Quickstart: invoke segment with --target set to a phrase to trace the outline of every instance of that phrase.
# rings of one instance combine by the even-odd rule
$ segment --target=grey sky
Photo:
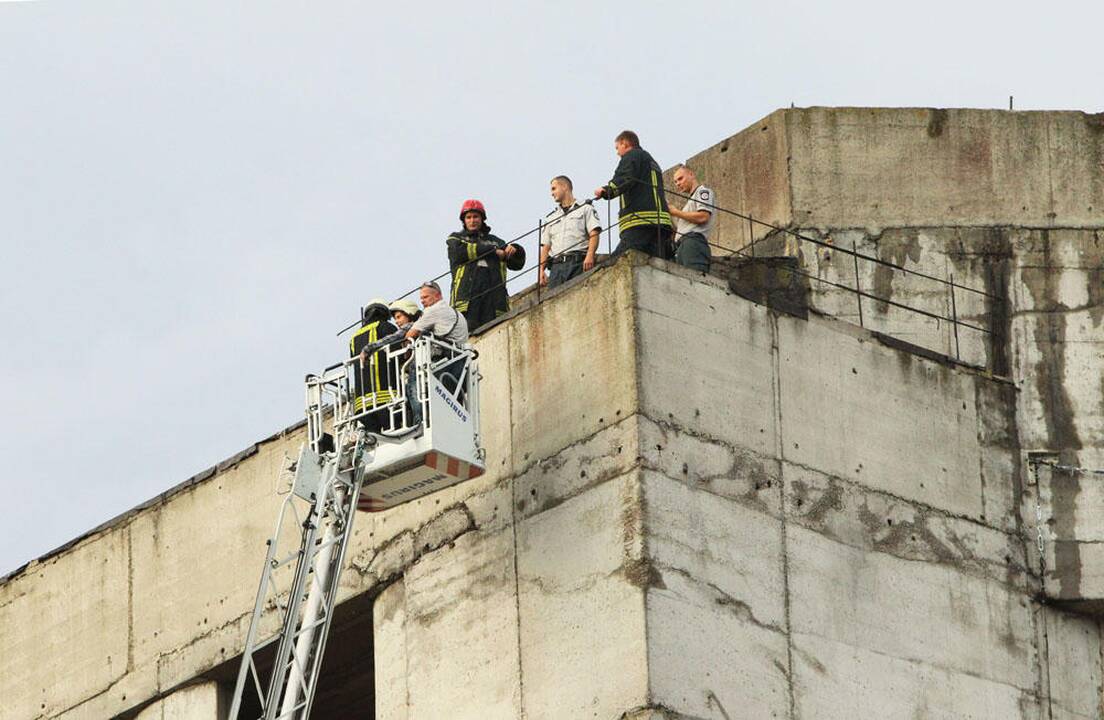
[[[1029,12],[1008,3],[541,3],[306,3],[191,0],[177,3],[69,2],[0,3],[0,310],[4,524],[0,525],[0,573],[7,572],[301,417],[302,375],[340,358],[344,344],[334,335],[370,296],[394,297],[445,269],[444,239],[466,197],[483,199],[496,234],[519,235],[550,209],[546,180],[559,173],[571,175],[581,198],[608,179],[616,160],[611,137],[628,126],[666,167],[786,105],[832,105],[1005,107],[1012,92],[1019,108],[1101,109],[1100,3],[1035,5]]]

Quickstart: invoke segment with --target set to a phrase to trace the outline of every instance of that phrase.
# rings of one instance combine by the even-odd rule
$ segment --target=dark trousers
[[[359,420],[364,429],[368,432],[378,434],[385,430],[391,430],[388,411],[377,411],[366,415]]]
[[[494,284],[481,283],[472,288],[468,308],[462,313],[468,325],[469,330],[473,331],[508,311],[508,296],[506,288],[502,284],[500,279]]]
[[[554,262],[550,265],[548,288],[553,288],[583,273],[583,263],[585,256],[581,255],[564,256],[567,261]]]
[[[620,255],[629,249],[636,249],[663,259],[670,259],[673,255],[671,244],[672,228],[660,225],[641,225],[621,231],[618,245],[613,252],[614,256]]]
[[[698,232],[692,232],[684,235],[678,241],[675,254],[675,259],[678,264],[705,273],[709,272],[711,257],[710,247],[704,235]]]

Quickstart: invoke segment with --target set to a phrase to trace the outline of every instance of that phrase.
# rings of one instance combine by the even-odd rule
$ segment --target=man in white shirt
[[[561,175],[551,179],[551,194],[557,206],[543,221],[540,240],[541,248],[539,280],[540,284],[555,287],[593,268],[601,228],[596,209],[590,203],[581,205],[575,201],[571,180],[567,176]],[[547,278],[544,270],[551,266]]]
[[[714,211],[716,199],[711,189],[698,183],[695,173],[685,165],[681,165],[675,170],[674,181],[677,189],[682,193],[690,196],[681,210],[671,207],[670,212],[671,216],[676,219],[675,238],[676,246],[675,259],[677,263],[704,273],[709,271],[711,255],[708,239],[714,223]]]
[[[429,281],[421,285],[419,297],[424,309],[421,317],[415,322],[405,336],[411,340],[426,332],[459,347],[469,340],[469,329],[464,315],[442,301],[442,292],[437,282]]]
[[[419,291],[419,296],[424,309],[421,318],[414,322],[406,334],[407,340],[413,340],[424,333],[428,333],[439,339],[461,348],[468,342],[469,336],[468,324],[463,314],[442,300],[442,291],[435,281],[424,282]],[[423,414],[422,404],[417,395],[417,382],[415,373],[411,364],[406,379],[406,396],[411,409],[411,425],[416,426],[422,422]],[[463,367],[463,357],[436,371],[437,376],[442,378],[450,391],[456,392],[455,384]]]

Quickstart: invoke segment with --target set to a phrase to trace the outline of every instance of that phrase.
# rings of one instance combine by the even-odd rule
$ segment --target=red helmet
[[[462,205],[460,212],[460,220],[463,220],[465,213],[472,211],[477,211],[482,215],[484,222],[486,219],[486,212],[483,204],[479,200],[471,199],[467,199]]]

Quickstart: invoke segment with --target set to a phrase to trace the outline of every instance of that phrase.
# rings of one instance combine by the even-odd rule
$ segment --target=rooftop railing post
[[[611,213],[611,203],[608,197],[606,198],[607,218],[607,256],[612,255],[612,236]]]
[[[949,288],[951,301],[952,317],[952,324],[954,332],[955,348],[955,356],[957,360],[961,360],[959,343],[958,324],[956,303],[954,278],[953,273],[949,275]]]
[[[855,288],[858,307],[859,318],[861,327],[865,327],[864,322],[862,304],[862,297],[859,274],[857,248],[855,242],[852,242],[853,250],[852,256],[854,262],[855,284]]]
[[[538,219],[538,227],[537,259],[538,271],[536,294],[537,294],[537,304],[541,303],[541,287],[544,276],[544,269],[541,265],[543,224],[542,219]]]

